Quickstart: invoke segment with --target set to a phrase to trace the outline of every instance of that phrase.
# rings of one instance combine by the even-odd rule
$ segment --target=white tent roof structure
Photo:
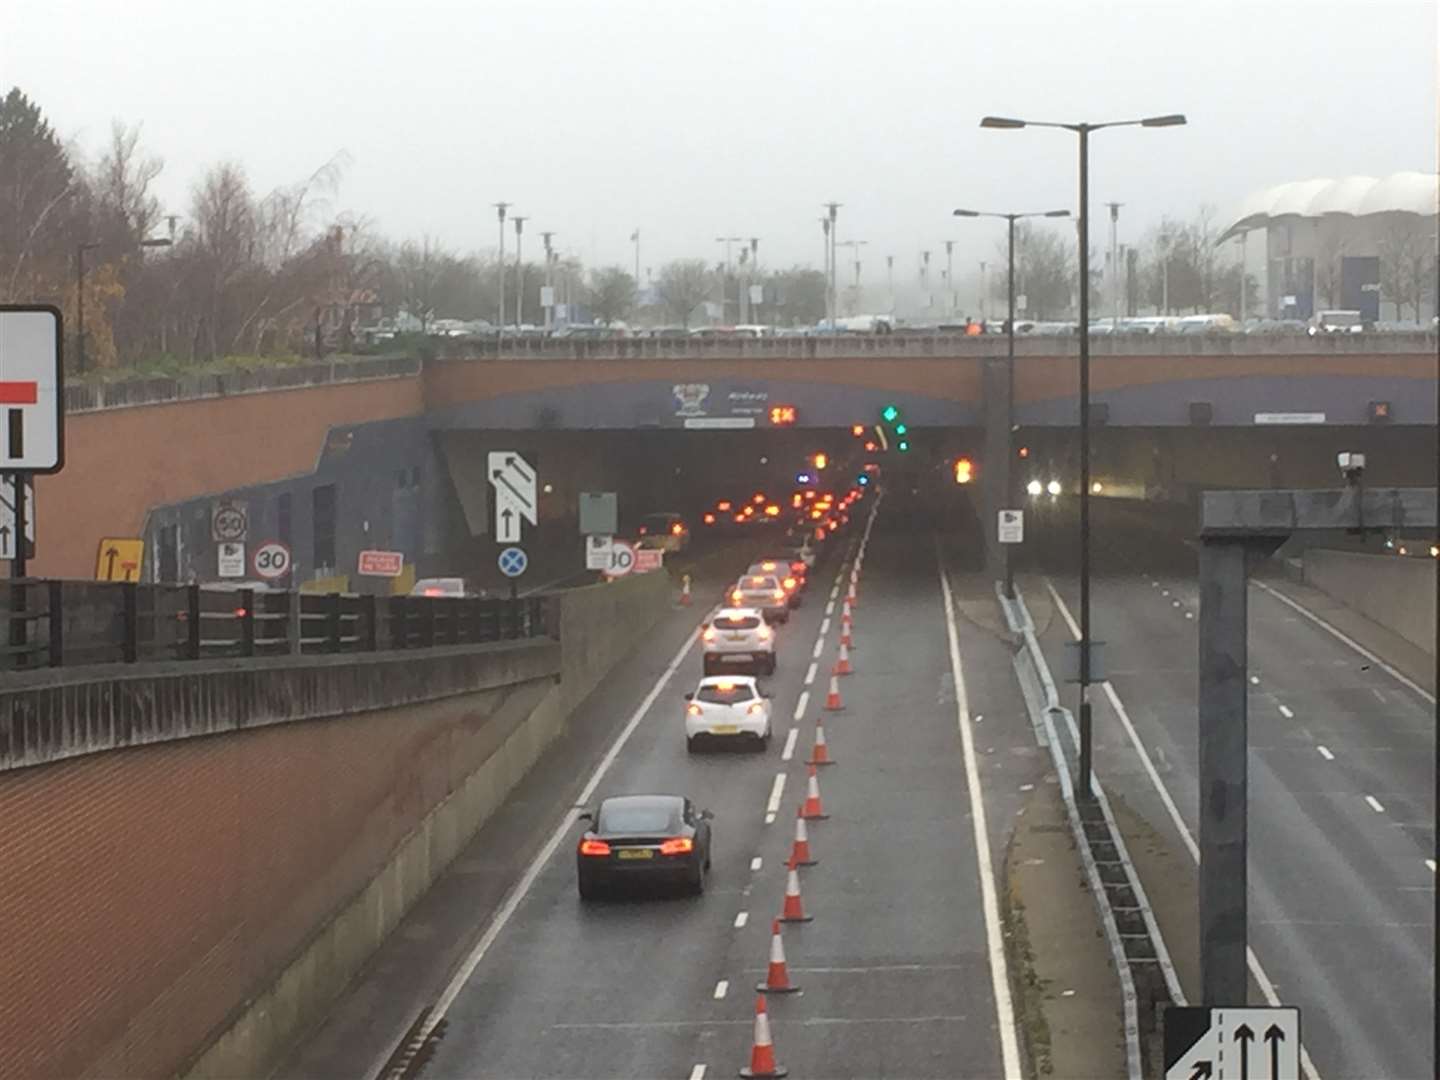
[[[1352,176],[1339,179],[1319,178],[1285,183],[1251,193],[1243,202],[1238,215],[1219,237],[1220,241],[1285,218],[1318,218],[1334,214],[1357,217],[1389,213],[1408,213],[1424,216],[1435,216],[1440,208],[1440,178],[1437,174],[1407,171],[1380,178]]]

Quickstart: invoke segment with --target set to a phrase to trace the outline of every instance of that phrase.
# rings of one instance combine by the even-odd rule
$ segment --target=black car
[[[579,816],[591,823],[577,845],[578,888],[582,900],[594,899],[609,887],[625,884],[640,886],[678,885],[697,895],[703,893],[711,859],[711,812],[697,809],[691,800],[680,796],[654,794],[616,796],[603,800],[596,810]]]

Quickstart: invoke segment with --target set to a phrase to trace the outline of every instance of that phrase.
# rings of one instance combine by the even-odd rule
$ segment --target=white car
[[[739,579],[733,587],[729,598],[733,606],[759,609],[768,622],[786,622],[789,616],[789,603],[787,595],[779,579],[772,575],[747,574]]]
[[[771,675],[777,667],[774,646],[775,633],[765,621],[761,611],[749,608],[723,608],[717,612],[702,632],[704,673],[709,676],[729,666],[749,665],[757,674]]]
[[[700,680],[695,692],[686,695],[685,730],[688,751],[694,752],[702,742],[754,742],[761,750],[768,747],[771,735],[771,700],[759,689],[754,676],[706,676]]]

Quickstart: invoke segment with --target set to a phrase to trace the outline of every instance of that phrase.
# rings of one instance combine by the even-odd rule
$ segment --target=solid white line
[[[723,1000],[727,994],[729,985],[728,980],[722,979],[717,982],[712,995],[714,1000]]]
[[[797,701],[794,713],[794,721],[798,723],[803,717],[809,703],[809,690],[803,690]],[[808,685],[810,680],[806,680]]]
[[[1324,745],[1317,745],[1316,750],[1328,761],[1332,761],[1335,759],[1335,755]]]
[[[1281,703],[1278,707],[1279,712],[1286,718],[1289,719],[1294,717],[1294,713],[1289,707]]]
[[[977,874],[979,878],[1002,1059],[1002,1076],[1012,1078],[1022,1076],[1006,958],[1002,935],[983,795],[971,728],[970,715],[951,590],[938,549],[937,540],[937,559],[943,595],[951,671],[956,691],[957,725],[960,731],[976,853]]]
[[[785,744],[781,755],[782,761],[790,761],[793,756],[799,732],[798,727],[792,727],[787,735]]]
[[[1253,581],[1252,584],[1315,623],[1370,662],[1384,671],[1401,684],[1414,692],[1431,704],[1435,704],[1435,697],[1412,680],[1401,673],[1327,621],[1290,597],[1261,581]]]
[[[1199,848],[1167,788],[1161,780],[1120,699],[1109,681],[1105,681],[1101,685],[1113,710],[1121,722],[1145,770],[1194,862],[1198,865],[1200,860]],[[1247,965],[1268,1004],[1275,1008],[1282,1004],[1272,983],[1252,948],[1247,946]],[[1046,587],[1075,639],[1080,639],[1080,629],[1052,582],[1047,577]],[[1303,1042],[1299,1050],[1303,1071],[1314,1080],[1322,1080]]]
[[[1384,807],[1374,796],[1366,795],[1365,800],[1376,813],[1384,813]]]
[[[758,872],[763,866],[763,857],[757,856],[751,859],[750,869],[754,872]]]
[[[779,806],[786,781],[786,775],[783,771],[776,774],[766,808],[766,814],[771,815],[778,813]]]
[[[707,1068],[706,1064],[702,1063],[698,1063],[693,1067],[688,1080],[704,1080]]]
[[[733,925],[738,929],[744,927],[748,921],[748,911],[740,911],[735,917]]]
[[[831,620],[827,616],[822,622],[819,628],[818,636],[822,638],[829,632]]]
[[[807,687],[813,683],[818,670],[818,663],[812,662],[809,666],[804,682]]]
[[[574,824],[573,814],[567,813],[497,910],[485,932],[440,995],[420,1034],[427,1037],[446,1013],[485,955],[520,905],[563,840],[567,838]],[[631,716],[605,755],[597,765],[575,801],[581,805],[587,804],[628,741],[699,639],[698,633],[692,633],[685,641]]]
[[[814,659],[818,660],[823,649],[824,643],[824,639],[817,639],[815,645],[812,655]]]

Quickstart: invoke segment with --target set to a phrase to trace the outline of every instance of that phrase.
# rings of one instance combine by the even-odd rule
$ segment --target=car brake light
[[[768,640],[771,636],[771,632],[768,626],[762,625],[757,630],[757,637],[761,640]]]
[[[580,846],[580,854],[586,856],[607,856],[611,854],[611,847],[607,842],[593,839],[585,839]]]
[[[758,505],[765,503],[765,496],[761,493],[757,493],[753,498],[753,503]]]
[[[732,503],[728,500],[722,500],[716,503],[716,507],[717,511],[724,512],[729,512],[732,508]]]
[[[716,520],[716,515],[713,513],[704,513],[703,520],[704,524],[709,525],[715,524]]]
[[[780,512],[779,506],[775,504],[770,504],[765,507],[765,515],[771,517],[777,517]]]
[[[672,534],[678,536],[683,534],[684,526],[680,523],[675,523],[671,529]]]
[[[793,577],[786,577],[782,583],[785,590],[794,590],[797,584],[797,580]]]
[[[638,535],[646,535],[648,531],[647,527],[641,526],[638,530]]]
[[[659,851],[663,855],[670,856],[691,853],[694,849],[694,843],[693,839],[685,837],[667,839],[661,843]]]
[[[762,703],[757,702],[750,705],[747,710],[747,715],[759,715],[763,713],[764,707]]]
[[[785,594],[783,589],[776,589],[774,592],[774,599],[783,599]]]
[[[743,513],[734,515],[734,519],[735,523],[742,523],[747,519]]]
[[[443,591],[439,588],[435,587],[426,587],[423,591],[423,595],[426,597],[439,597],[443,595]]]
[[[687,708],[687,713],[693,716],[697,716],[701,715],[703,711],[700,705],[694,703],[690,703]]]
[[[244,618],[247,613],[245,607],[237,607],[234,611],[235,618]]]

